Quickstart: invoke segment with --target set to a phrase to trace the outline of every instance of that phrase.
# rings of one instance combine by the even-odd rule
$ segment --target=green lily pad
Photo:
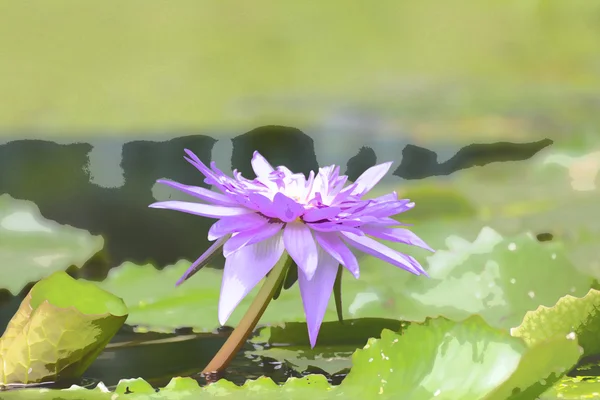
[[[79,377],[94,360],[124,323],[127,317],[127,309],[122,300],[89,282],[75,280],[63,272],[57,272],[34,285],[0,339],[0,376],[3,384],[24,383],[38,383]]]
[[[580,298],[568,295],[563,297],[553,306],[549,307],[541,306],[537,309],[526,314],[521,325],[511,331],[512,335],[523,338],[529,345],[533,345],[557,334],[565,335],[573,332],[577,335],[579,343],[584,350],[584,356],[600,354],[600,342],[597,338],[600,334],[600,291],[591,289],[586,295]]]
[[[0,259],[2,263],[0,267],[0,289],[5,288],[14,295],[18,293],[25,285],[45,277],[58,270],[64,270],[73,265],[80,267],[95,254],[102,249],[104,243],[101,236],[93,236],[86,231],[60,224],[42,217],[37,206],[33,202],[14,199],[6,194],[2,194],[0,198]]]
[[[352,370],[340,386],[344,393],[366,396],[373,393],[417,400],[424,399],[470,399],[503,400],[515,398],[531,399],[538,395],[576,363],[580,355],[580,349],[575,339],[561,335],[529,348],[522,340],[510,336],[507,332],[491,328],[477,315],[462,322],[454,322],[441,318],[430,320],[423,324],[413,324],[400,334],[387,330],[382,331],[381,339],[371,339],[365,347],[354,354]],[[519,397],[526,392],[528,397]]]
[[[485,226],[473,242],[454,235],[446,239],[448,250],[439,250],[428,258],[427,270],[430,279],[406,274],[393,279],[389,272],[379,273],[378,278],[371,281],[371,293],[376,293],[379,300],[365,305],[360,314],[375,317],[383,316],[408,321],[423,321],[426,317],[443,316],[457,321],[475,314],[481,315],[492,327],[511,328],[520,324],[526,312],[535,309],[540,305],[554,305],[563,295],[583,296],[592,286],[592,278],[578,271],[566,257],[564,246],[559,242],[539,243],[533,235],[525,234],[505,238],[492,229]],[[383,271],[386,266],[376,258],[362,259],[362,270],[369,271],[374,270]]]

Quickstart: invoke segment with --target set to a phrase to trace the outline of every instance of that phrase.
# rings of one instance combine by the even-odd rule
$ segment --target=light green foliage
[[[40,214],[38,207],[30,201],[17,200],[6,194],[1,194],[0,202],[0,287],[9,290],[12,294],[16,294],[27,284],[45,277],[58,270],[64,270],[73,265],[80,267],[103,247],[103,239],[99,236],[93,236],[85,231],[44,219]]]
[[[352,388],[354,394],[388,393],[390,397],[402,395],[415,400],[435,398],[453,400],[467,399],[506,400],[518,388],[522,392],[542,379],[547,381],[554,372],[559,377],[579,359],[580,351],[576,340],[571,340],[563,336],[551,339],[537,346],[529,348],[521,340],[511,337],[506,332],[488,327],[480,317],[473,317],[457,323],[442,319],[434,319],[422,325],[413,324],[400,335],[387,330],[382,331],[381,339],[371,339],[364,349],[357,351],[353,357],[353,368],[343,384],[341,389]]]
[[[0,384],[25,383],[35,383],[80,377],[123,324],[127,317],[127,309],[122,300],[88,282],[75,280],[63,272],[57,272],[35,284],[21,304],[20,308],[10,322],[0,341]]]
[[[513,336],[522,337],[528,344],[533,345],[559,333],[566,335],[572,332],[576,334],[579,342],[584,350],[584,355],[600,355],[600,316],[599,312],[600,306],[600,291],[591,289],[586,295],[580,298],[568,295],[563,297],[554,305],[550,307],[541,306],[537,309],[526,314],[521,325],[512,331]]]

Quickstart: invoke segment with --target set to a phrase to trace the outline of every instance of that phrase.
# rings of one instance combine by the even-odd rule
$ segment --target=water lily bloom
[[[226,259],[218,311],[219,322],[224,325],[239,302],[266,276],[286,251],[299,268],[298,281],[307,322],[311,347],[315,345],[320,327],[332,292],[339,264],[343,265],[355,278],[359,277],[359,264],[351,248],[368,254],[417,275],[426,274],[420,264],[412,257],[391,249],[376,239],[405,243],[433,251],[424,241],[391,217],[415,207],[413,202],[398,198],[395,192],[371,199],[362,199],[387,173],[392,163],[388,162],[369,168],[353,183],[346,185],[347,177],[339,174],[339,166],[321,167],[317,173],[311,172],[308,178],[302,173],[294,173],[284,166],[274,168],[259,152],[254,152],[251,164],[257,178],[252,180],[245,178],[235,169],[231,178],[217,168],[213,161],[208,168],[193,152],[186,149],[186,160],[205,176],[204,182],[217,188],[220,192],[167,180],[157,181],[194,197],[204,202],[165,201],[154,203],[149,207],[168,209],[218,219],[208,231],[208,239],[215,242],[186,272],[178,284],[190,277],[221,249]]]

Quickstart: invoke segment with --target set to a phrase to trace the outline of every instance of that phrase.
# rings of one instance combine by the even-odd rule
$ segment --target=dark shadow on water
[[[432,176],[449,175],[460,170],[500,162],[522,161],[530,158],[543,149],[554,142],[548,138],[537,142],[519,144],[506,142],[499,142],[491,144],[473,144],[463,147],[452,157],[444,163],[438,163],[438,154],[428,149],[412,145],[407,145],[402,152],[401,165],[394,171],[394,175],[406,179],[422,179]]]

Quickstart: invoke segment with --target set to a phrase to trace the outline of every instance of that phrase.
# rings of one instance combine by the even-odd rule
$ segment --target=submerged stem
[[[285,274],[291,263],[291,258],[285,254],[270,272],[246,313],[223,345],[202,372],[205,376],[212,375],[219,375],[229,364],[252,332],[262,316],[281,282],[284,278]]]

